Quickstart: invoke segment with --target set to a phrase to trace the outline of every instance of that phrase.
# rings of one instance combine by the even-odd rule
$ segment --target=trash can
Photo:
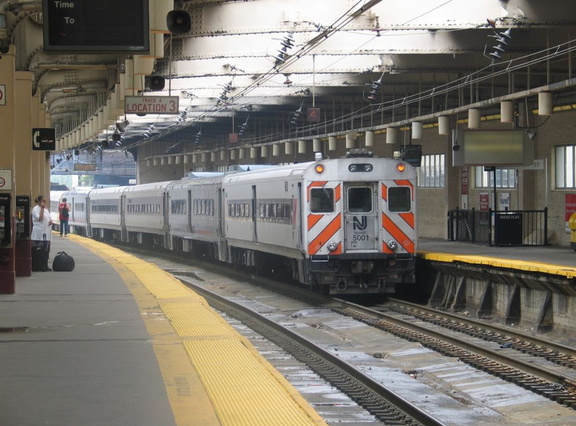
[[[576,252],[576,213],[574,213],[570,216],[569,221],[569,227],[571,231],[571,248],[575,250]]]

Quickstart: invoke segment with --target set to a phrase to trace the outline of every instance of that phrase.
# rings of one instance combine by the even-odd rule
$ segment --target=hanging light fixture
[[[398,130],[397,128],[390,127],[386,129],[386,144],[395,144],[397,140],[397,136]]]
[[[545,116],[552,115],[553,111],[553,101],[552,92],[538,92],[538,115]]]
[[[414,121],[416,122],[412,122],[411,126],[412,130],[411,135],[412,139],[420,139],[422,138],[423,130],[423,124],[422,122]]]
[[[514,102],[512,101],[502,101],[500,105],[501,117],[501,122],[504,123],[513,123],[514,121]]]
[[[480,111],[481,110],[472,108],[473,109],[468,110],[468,128],[471,129],[479,129],[480,127]]]
[[[439,135],[449,135],[450,131],[449,121],[449,117],[447,116],[439,116],[438,119],[438,131]]]

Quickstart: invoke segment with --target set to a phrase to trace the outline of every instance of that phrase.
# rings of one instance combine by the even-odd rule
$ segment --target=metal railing
[[[514,210],[496,211],[491,209],[487,211],[481,211],[473,209],[456,209],[448,211],[448,240],[485,244],[492,246],[541,246],[548,245],[547,234],[547,208],[540,210]]]

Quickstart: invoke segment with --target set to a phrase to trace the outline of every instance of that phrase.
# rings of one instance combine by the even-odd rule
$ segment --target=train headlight
[[[328,243],[327,247],[330,252],[334,252],[338,247],[338,243],[332,241]]]
[[[350,164],[347,169],[351,172],[372,172],[373,170],[373,165],[368,163],[359,163],[355,164]]]
[[[325,170],[325,168],[323,164],[319,164],[315,165],[314,169],[317,174],[322,174]]]
[[[397,241],[391,240],[389,241],[388,241],[387,245],[390,250],[395,251],[398,247]]]

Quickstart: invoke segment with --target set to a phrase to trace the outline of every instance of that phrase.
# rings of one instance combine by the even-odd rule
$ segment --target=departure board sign
[[[149,52],[149,0],[43,0],[44,40],[44,51],[83,52]]]

